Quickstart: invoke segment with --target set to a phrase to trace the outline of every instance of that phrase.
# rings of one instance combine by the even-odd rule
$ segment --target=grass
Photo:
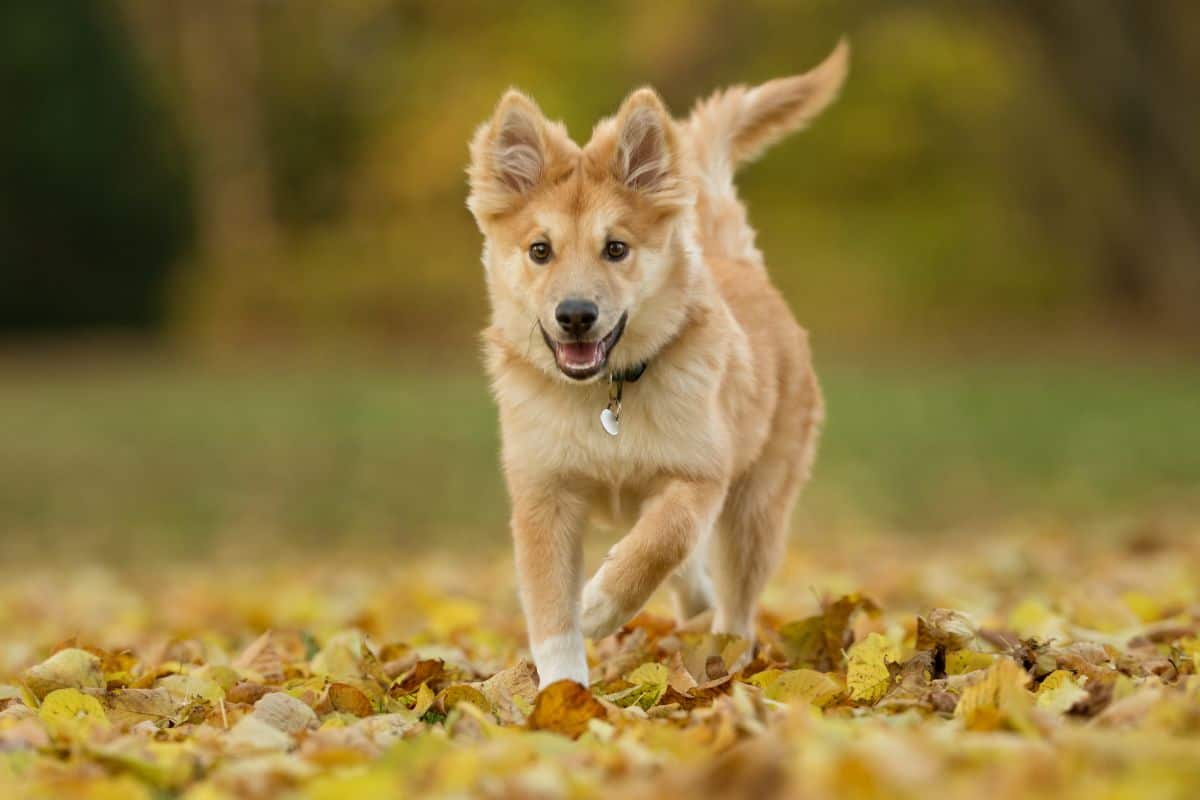
[[[86,548],[120,557],[132,552],[187,556],[251,538],[282,538],[301,546],[384,541],[402,546],[506,544],[506,501],[498,472],[496,420],[483,378],[474,364],[434,368],[401,359],[225,368],[142,358],[25,360],[0,364],[0,526],[8,553],[40,553],[48,547]],[[1180,363],[902,361],[881,366],[843,357],[819,364],[831,411],[816,477],[802,504],[801,527],[815,534],[862,524],[909,531],[941,531],[1018,517],[1093,518],[1151,514],[1193,503],[1200,478],[1199,369]]]

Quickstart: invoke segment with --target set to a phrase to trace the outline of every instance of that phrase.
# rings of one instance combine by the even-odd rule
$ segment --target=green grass
[[[121,558],[134,554],[192,555],[255,541],[284,541],[299,546],[390,543],[406,547],[506,544],[507,507],[498,471],[495,415],[481,375],[472,365],[436,370],[383,362],[232,369],[125,358],[82,366],[78,360],[35,363],[27,360],[0,365],[0,531],[8,553],[99,551]],[[803,502],[803,525],[812,533],[864,524],[929,533],[1004,519],[1049,515],[1071,518],[1150,513],[1193,503],[1200,485],[1200,371],[1184,364],[927,363],[915,360],[880,367],[844,359],[820,364],[830,410],[815,480]]]

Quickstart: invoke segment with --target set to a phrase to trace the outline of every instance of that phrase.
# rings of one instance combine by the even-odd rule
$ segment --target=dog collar
[[[620,424],[621,402],[624,383],[628,382],[632,383],[640,379],[648,366],[648,362],[642,362],[622,371],[610,373],[610,379],[609,402],[601,412],[600,421],[602,429],[611,436],[617,436],[620,432]]]
[[[648,366],[648,362],[641,362],[625,370],[618,372],[610,373],[610,381],[627,382],[636,382],[643,374]]]

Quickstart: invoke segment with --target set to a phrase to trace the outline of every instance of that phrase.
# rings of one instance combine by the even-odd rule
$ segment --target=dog
[[[660,584],[667,583],[681,619],[712,609],[712,631],[753,640],[756,601],[782,554],[790,512],[811,471],[825,410],[806,335],[771,282],[734,184],[735,170],[787,134],[804,127],[836,98],[848,70],[849,47],[843,40],[821,64],[805,74],[725,90],[698,104],[686,120],[673,120],[656,91],[642,87],[627,97],[615,115],[598,123],[585,147],[571,141],[562,123],[548,121],[531,98],[511,88],[470,142],[468,206],[484,238],[482,258],[492,313],[482,341],[501,426],[501,460],[510,500],[516,571],[531,649],[541,687],[563,679],[589,684],[584,639],[609,636],[634,616]],[[582,573],[582,533],[591,518],[629,528],[585,586]]]

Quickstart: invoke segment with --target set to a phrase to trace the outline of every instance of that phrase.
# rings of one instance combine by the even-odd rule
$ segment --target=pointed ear
[[[477,218],[503,213],[535,188],[546,172],[549,143],[547,135],[548,123],[535,102],[515,89],[510,89],[502,98],[492,119],[478,129],[470,145],[471,163],[468,170],[470,190],[468,205]]]
[[[614,177],[625,186],[664,206],[677,206],[686,201],[686,185],[682,171],[680,145],[673,121],[657,94],[652,89],[644,88],[636,91],[624,101],[615,119],[617,133],[611,168]]]

